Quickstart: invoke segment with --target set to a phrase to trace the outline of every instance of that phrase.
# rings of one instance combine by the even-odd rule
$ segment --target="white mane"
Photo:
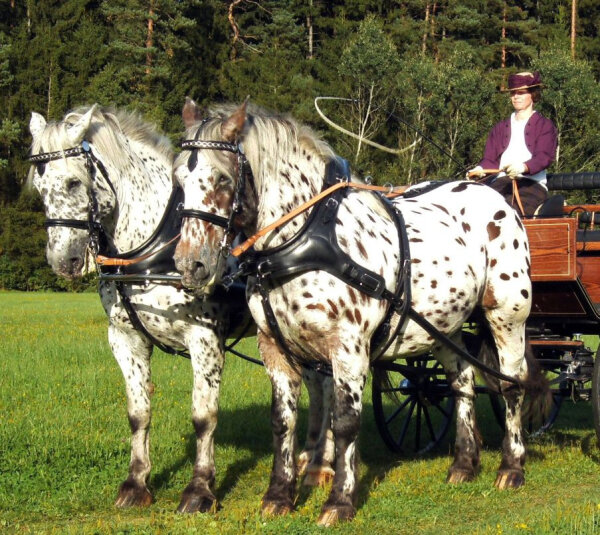
[[[260,173],[264,161],[272,165],[276,162],[288,161],[287,155],[293,152],[304,153],[307,158],[312,157],[327,161],[334,157],[334,152],[331,147],[316,134],[310,127],[298,124],[294,119],[269,112],[255,105],[249,104],[244,135],[242,137],[244,151],[255,173]],[[222,139],[220,127],[222,122],[228,118],[236,109],[236,105],[227,104],[212,107],[209,114],[211,118],[202,126],[199,139],[204,140],[218,140]],[[221,151],[209,151],[208,155],[213,165],[226,175],[230,174],[228,170],[229,166],[225,154]],[[189,157],[189,153],[184,152],[177,159],[176,166],[180,165]],[[187,139],[194,139],[198,127],[194,126],[187,133]]]
[[[142,144],[162,155],[167,161],[172,162],[174,157],[172,145],[169,139],[157,132],[155,128],[143,120],[138,113],[124,110],[114,110],[110,108],[97,107],[93,114],[90,127],[86,133],[85,139],[95,145],[101,153],[110,154],[111,160],[118,168],[124,168],[128,163],[129,154],[119,138],[119,134],[126,136],[131,141]],[[32,144],[31,153],[36,154],[43,152],[54,152],[71,148],[72,143],[68,134],[68,129],[78,121],[92,106],[86,106],[71,111],[60,121],[49,121],[41,134]],[[33,178],[31,171],[29,181]]]

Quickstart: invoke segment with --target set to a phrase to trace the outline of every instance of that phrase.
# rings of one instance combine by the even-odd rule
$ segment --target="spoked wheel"
[[[592,411],[593,411],[594,425],[599,446],[600,444],[600,346],[596,353],[593,368],[591,391]]]
[[[392,452],[408,455],[421,455],[433,449],[443,438],[449,429],[455,405],[455,399],[446,379],[446,375],[441,365],[430,356],[415,359],[407,359],[406,365],[394,362],[377,364],[373,369],[373,379],[372,398],[376,424],[384,442]]]

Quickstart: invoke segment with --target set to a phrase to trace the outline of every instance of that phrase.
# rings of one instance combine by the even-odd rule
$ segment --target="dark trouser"
[[[532,216],[537,208],[548,198],[548,193],[546,189],[536,181],[524,178],[520,178],[515,180],[522,206],[526,216]],[[482,182],[500,193],[505,199],[517,212],[521,217],[523,215],[517,201],[517,198],[513,191],[513,180],[506,176],[501,177],[492,177]]]

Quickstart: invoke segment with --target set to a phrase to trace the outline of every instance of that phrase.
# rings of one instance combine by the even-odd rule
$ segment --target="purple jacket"
[[[531,159],[525,162],[531,175],[535,174],[545,169],[555,160],[557,147],[557,131],[552,121],[535,112],[529,119],[525,127],[524,135],[527,148],[532,155]],[[501,156],[508,146],[511,133],[511,122],[509,118],[496,124],[489,133],[487,140],[483,159],[477,164],[486,169],[498,169]]]

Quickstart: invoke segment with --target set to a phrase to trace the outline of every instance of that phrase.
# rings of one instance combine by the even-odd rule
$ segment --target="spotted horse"
[[[29,127],[33,138],[30,181],[40,193],[45,206],[48,233],[47,256],[50,265],[57,274],[70,279],[81,276],[90,268],[90,252],[100,263],[99,295],[108,319],[108,340],[125,381],[128,417],[131,429],[131,457],[128,477],[120,486],[115,504],[119,507],[148,506],[153,500],[148,485],[151,468],[149,431],[151,418],[151,358],[153,346],[190,357],[193,375],[192,420],[196,435],[196,457],[191,481],[183,492],[177,511],[191,513],[217,510],[217,501],[213,489],[215,480],[214,441],[221,376],[224,363],[224,338],[237,325],[243,325],[248,310],[243,299],[228,298],[228,294],[199,299],[172,284],[180,279],[174,268],[173,252],[181,221],[174,210],[183,199],[181,188],[173,186],[172,172],[174,152],[170,141],[134,114],[121,110],[113,110],[95,105],[71,111],[61,121],[48,123],[41,115],[33,112]],[[316,397],[310,401],[312,409],[309,430],[315,436],[322,425],[324,403]]]
[[[541,376],[526,360],[525,324],[531,305],[528,241],[521,221],[500,195],[483,185],[462,181],[448,183],[420,196],[400,198],[391,203],[355,179],[328,145],[302,124],[247,105],[225,106],[211,110],[211,116],[200,124],[186,146],[195,149],[196,166],[179,181],[186,194],[186,206],[228,218],[252,239],[234,250],[254,277],[247,289],[250,310],[258,326],[259,349],[272,383],[272,424],[275,450],[270,483],[262,499],[263,515],[285,514],[293,509],[296,475],[293,452],[302,363],[329,365],[333,374],[334,392],[332,426],[336,451],[334,483],[317,522],[326,526],[354,517],[357,492],[357,443],[364,387],[372,360],[408,358],[431,352],[444,368],[457,400],[457,427],[454,459],[446,479],[453,484],[474,479],[480,467],[479,441],[474,408],[474,369],[461,337],[463,323],[480,311],[483,348],[496,357],[494,371],[507,407],[502,457],[495,484],[500,489],[523,486],[525,451],[521,426],[522,404],[525,390],[545,389]],[[174,259],[185,284],[200,291],[221,275],[220,253],[226,230],[207,224],[190,230],[184,225]],[[312,207],[310,199],[324,197]]]

